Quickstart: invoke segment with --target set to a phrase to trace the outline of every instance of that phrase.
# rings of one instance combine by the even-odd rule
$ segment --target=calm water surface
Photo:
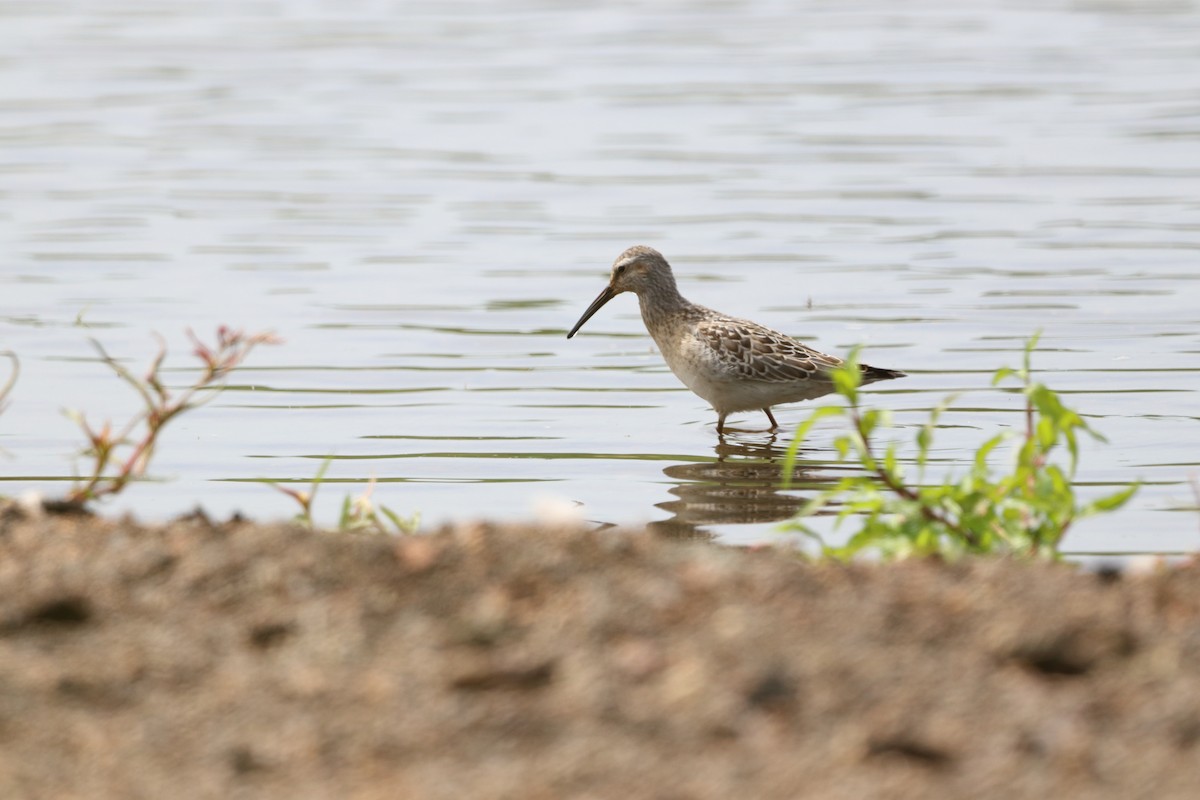
[[[870,362],[906,370],[912,377],[871,387],[870,402],[892,409],[906,439],[947,392],[962,393],[935,443],[940,466],[962,468],[982,439],[1019,422],[1018,398],[989,389],[992,370],[1016,362],[1024,338],[1044,329],[1034,366],[1111,440],[1086,447],[1079,480],[1086,495],[1141,478],[1146,486],[1126,511],[1082,524],[1067,542],[1074,553],[1180,551],[1200,546],[1200,518],[1188,481],[1200,468],[1200,7],[1186,2],[795,3],[763,1],[610,5],[595,9],[532,1],[426,3],[264,0],[190,4],[127,0],[0,2],[0,347],[20,354],[24,372],[0,427],[0,493],[63,490],[81,440],[62,408],[121,419],[137,400],[95,357],[89,336],[137,366],[153,355],[156,330],[169,340],[171,381],[187,382],[186,327],[207,335],[219,323],[278,332],[287,344],[258,352],[225,395],[168,429],[150,482],[109,504],[155,520],[193,508],[274,519],[295,509],[255,479],[306,481],[333,455],[317,514],[332,521],[344,494],[377,477],[376,500],[429,522],[473,517],[528,518],[544,498],[574,504],[594,523],[652,522],[665,531],[745,542],[765,540],[811,491],[779,492],[778,458],[806,406],[781,409],[785,433],[715,436],[715,414],[671,377],[642,328],[633,297],[617,298],[569,343],[563,335],[602,286],[610,261],[629,244],[652,244],[669,256],[690,299],[760,321],[835,353],[862,342]],[[829,478],[829,429],[805,453],[807,486]]]

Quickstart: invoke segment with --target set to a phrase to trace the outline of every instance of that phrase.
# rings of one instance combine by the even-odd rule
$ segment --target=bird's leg
[[[771,412],[770,407],[764,407],[762,410],[767,416],[770,421],[771,425],[770,431],[778,430],[779,426],[777,422]]]
[[[719,414],[719,416],[716,431],[717,429],[718,434],[724,434],[724,424],[727,414]]]

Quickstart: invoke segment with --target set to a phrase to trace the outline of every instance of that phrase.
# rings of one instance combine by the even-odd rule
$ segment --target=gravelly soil
[[[10,506],[0,510],[0,797],[9,798],[705,798],[1200,798],[1200,570],[1193,566],[1137,576],[1096,575],[1064,566],[987,561],[860,566],[808,565],[785,553],[670,542],[647,534],[471,525],[400,539],[302,531],[292,527],[194,519],[159,527],[89,517],[29,516]]]

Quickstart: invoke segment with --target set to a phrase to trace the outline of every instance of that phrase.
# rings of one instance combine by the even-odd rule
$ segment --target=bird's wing
[[[786,335],[749,321],[712,314],[696,325],[695,334],[699,342],[708,348],[712,357],[741,379],[783,383],[813,380],[828,370],[842,363],[841,359],[815,350]]]

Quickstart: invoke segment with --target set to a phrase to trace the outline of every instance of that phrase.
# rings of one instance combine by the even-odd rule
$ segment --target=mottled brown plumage
[[[696,324],[696,336],[711,347],[716,358],[741,379],[783,383],[812,380],[823,371],[841,363],[840,359],[821,353],[801,343],[754,322],[730,317],[713,312]]]
[[[609,283],[566,336],[570,339],[588,319],[617,294],[630,290],[638,295],[643,320],[673,373],[696,394],[710,403],[719,415],[717,431],[724,433],[724,421],[729,413],[760,408],[768,416],[772,431],[779,427],[769,408],[774,405],[819,397],[834,390],[827,370],[842,363],[841,359],[813,349],[785,335],[754,322],[728,316],[688,301],[679,293],[669,264],[656,249],[637,245],[623,252],[614,263]],[[863,383],[905,376],[902,372],[862,365]]]

